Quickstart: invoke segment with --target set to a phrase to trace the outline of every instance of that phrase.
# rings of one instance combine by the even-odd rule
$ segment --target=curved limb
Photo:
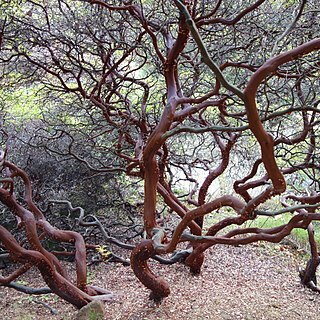
[[[0,201],[8,207],[11,211],[15,213],[18,218],[21,219],[21,223],[24,225],[29,244],[31,245],[32,249],[40,252],[49,260],[53,263],[58,272],[66,278],[69,278],[66,272],[56,257],[42,247],[37,231],[37,226],[35,218],[33,214],[28,210],[18,204],[14,196],[10,194],[6,189],[0,189]]]
[[[242,212],[245,204],[238,199],[232,196],[224,196],[209,203],[207,203],[195,209],[188,212],[182,220],[177,227],[169,244],[166,246],[165,251],[169,252],[174,249],[178,242],[179,242],[185,228],[188,224],[188,221],[193,219],[199,216],[203,216],[214,210],[218,209],[224,206],[230,206],[238,213]],[[204,259],[205,244],[201,244],[193,242],[192,244],[193,248],[192,252],[185,261],[186,265],[190,267],[190,271],[194,274],[199,274],[203,263]],[[241,224],[247,219],[240,215],[240,216],[234,218],[230,218],[220,221],[216,226],[211,228],[210,234],[214,234],[226,226],[234,223]]]
[[[56,229],[47,222],[41,211],[37,208],[32,199],[32,190],[31,183],[28,176],[24,171],[7,161],[3,161],[3,165],[7,170],[7,174],[11,179],[18,177],[22,179],[25,187],[25,199],[30,211],[19,204],[14,194],[3,188],[0,188],[0,199],[20,220],[25,229],[28,242],[31,247],[31,251],[21,247],[8,230],[0,226],[0,239],[9,252],[11,258],[16,261],[31,265],[37,266],[44,280],[48,285],[52,292],[79,308],[96,299],[110,299],[110,294],[106,295],[102,292],[86,285],[86,249],[84,241],[81,235],[72,231],[64,231]],[[71,242],[75,244],[75,255],[77,275],[77,286],[73,285],[68,279],[68,275],[56,257],[42,246],[40,239],[42,235],[46,235],[58,241]],[[20,272],[19,270],[8,279],[2,279],[2,283],[9,284],[9,280],[11,281],[18,277]],[[45,232],[40,236],[38,235],[39,227]],[[97,297],[92,297],[95,295],[100,295]]]
[[[6,286],[12,282],[12,281],[16,279],[21,275],[28,271],[32,266],[32,264],[28,263],[27,263],[21,267],[16,270],[9,275],[10,276],[4,277],[0,276],[0,285],[2,285]]]
[[[134,273],[137,277],[145,286],[151,290],[150,298],[156,302],[160,303],[164,297],[167,297],[170,293],[170,289],[168,283],[163,279],[155,275],[150,269],[147,262],[149,258],[157,254],[153,245],[153,240],[149,239],[150,240],[145,240],[140,243],[132,250],[131,257],[131,266]]]
[[[307,229],[311,251],[311,257],[309,261],[308,261],[305,269],[299,271],[299,275],[301,279],[302,284],[309,288],[313,291],[318,292],[320,293],[320,288],[317,287],[317,281],[316,274],[317,268],[320,262],[320,260],[318,252],[317,245],[314,235],[314,228],[312,223],[310,223]]]
[[[28,239],[29,242],[34,250],[40,251],[43,254],[50,260],[53,262],[59,273],[61,273],[66,279],[68,276],[65,270],[61,265],[58,259],[54,255],[47,251],[43,248],[37,235],[37,230],[36,221],[40,219],[46,220],[41,212],[34,203],[32,199],[32,189],[31,182],[26,172],[10,162],[6,161],[3,157],[2,162],[2,166],[6,169],[6,173],[10,180],[12,181],[9,192],[4,187],[0,191],[0,198],[3,203],[15,213],[18,219],[20,224],[24,224]],[[30,211],[19,205],[13,192],[14,183],[13,181],[14,177],[20,177],[24,184],[25,193],[24,198],[30,210]]]
[[[42,246],[37,235],[37,226],[43,229],[46,235],[57,241],[68,242],[72,242],[75,244],[76,252],[75,256],[77,277],[77,287],[93,295],[97,294],[97,292],[89,287],[87,287],[86,280],[87,276],[86,265],[86,250],[84,241],[81,235],[73,231],[57,230],[48,222],[46,220],[43,214],[35,204],[32,199],[32,189],[31,182],[26,172],[15,165],[7,161],[4,161],[4,166],[10,169],[11,173],[10,178],[17,176],[22,179],[25,187],[25,200],[31,212],[23,208],[16,203],[14,196],[7,200],[7,202],[11,202],[11,207],[16,207],[15,209],[20,212],[22,221],[26,221],[25,226],[29,241],[32,246],[32,248],[40,252],[53,262],[59,273],[68,280],[68,276],[65,270],[61,265],[57,258],[49,252],[46,251]]]
[[[211,246],[207,246],[204,242],[203,244],[194,244],[194,249],[191,254],[190,254],[186,260],[186,264],[190,267],[190,271],[195,274],[196,274],[200,273],[200,269],[203,262],[203,259],[201,262],[202,256],[204,260],[204,254],[205,250],[209,248]],[[230,225],[234,224],[239,225],[243,224],[246,220],[240,216],[236,217],[227,218],[217,223],[210,227],[206,234],[206,236],[215,236],[217,233],[219,231]]]
[[[11,282],[7,284],[2,285],[9,288],[12,288],[20,292],[22,292],[27,294],[38,295],[52,293],[51,289],[47,287],[39,288],[33,288],[19,284],[15,282]]]
[[[95,299],[82,291],[71,283],[56,271],[51,261],[46,258],[43,254],[37,251],[23,249],[9,231],[4,228],[5,227],[0,226],[0,239],[10,254],[10,257],[15,261],[32,264],[38,268],[44,280],[52,291],[54,293],[78,308],[81,308],[90,302]]]
[[[55,204],[66,204],[69,210],[73,212],[79,212],[78,220],[79,226],[90,227],[95,227],[99,229],[101,234],[106,242],[117,246],[121,248],[129,250],[133,250],[135,246],[133,245],[122,242],[118,239],[110,236],[97,216],[91,214],[85,216],[84,208],[80,207],[73,207],[71,202],[66,200],[50,200],[49,204],[57,203]],[[151,256],[151,259],[155,260],[162,264],[170,265],[179,262],[184,261],[188,255],[192,252],[191,248],[188,249],[174,252],[170,258],[166,259],[158,255]],[[109,262],[121,262],[124,266],[130,265],[130,262],[123,258],[112,253]],[[188,225],[193,232],[200,231],[200,228],[192,220],[191,223]],[[179,215],[183,217],[185,213],[181,210],[177,210]],[[166,190],[159,184],[157,185],[160,186],[161,194],[165,194],[162,190]],[[89,217],[94,221],[86,222],[84,219]],[[164,197],[164,201],[169,201],[170,197]]]
[[[58,230],[51,226],[51,224],[43,220],[38,220],[38,224],[45,232],[51,238],[61,242],[74,242],[76,250],[75,251],[76,270],[77,276],[77,287],[82,290],[87,291],[87,286],[86,281],[87,277],[86,264],[86,250],[85,243],[81,235],[75,232],[71,231]]]
[[[204,252],[199,251],[201,250],[195,250],[199,247],[197,246],[193,246],[194,248],[193,252],[195,252],[195,254],[190,254],[185,261],[185,264],[190,268],[190,272],[194,275],[199,275],[201,271],[201,268],[203,264],[205,256]]]

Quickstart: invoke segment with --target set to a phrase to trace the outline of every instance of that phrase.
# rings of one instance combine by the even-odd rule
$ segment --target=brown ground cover
[[[113,302],[106,302],[106,319],[119,320],[146,320],[167,319],[182,320],[195,319],[232,320],[239,319],[243,320],[300,319],[320,320],[320,295],[302,287],[299,281],[297,270],[298,266],[303,266],[305,262],[296,252],[285,246],[261,244],[241,247],[218,246],[208,251],[201,275],[196,277],[191,275],[184,265],[163,266],[156,263],[151,264],[154,271],[165,278],[170,284],[171,294],[159,307],[148,300],[148,292],[135,277],[130,268],[119,265],[108,263],[89,268],[89,278],[92,283],[109,289],[118,294]],[[73,307],[51,294],[43,296],[30,296],[17,292],[12,289],[0,288],[0,312],[2,320],[9,320],[13,319],[26,320],[58,319],[69,320],[74,318],[77,312]],[[35,269],[23,278],[24,283],[43,286],[37,273]],[[43,303],[54,309],[58,314],[51,314],[50,310]]]

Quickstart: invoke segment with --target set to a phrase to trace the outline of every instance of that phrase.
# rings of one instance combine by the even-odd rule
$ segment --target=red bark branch
[[[155,256],[156,252],[153,245],[153,242],[150,238],[149,240],[145,240],[138,244],[133,250],[131,254],[131,266],[135,274],[140,281],[148,288],[152,291],[150,298],[160,303],[162,299],[170,294],[169,284],[163,279],[155,275],[150,269],[147,262],[150,257]]]

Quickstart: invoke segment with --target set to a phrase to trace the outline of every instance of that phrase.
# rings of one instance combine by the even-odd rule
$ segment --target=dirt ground
[[[91,283],[112,290],[117,295],[113,302],[106,302],[106,319],[119,320],[154,320],[158,319],[189,320],[202,320],[206,319],[219,320],[270,320],[293,320],[304,319],[320,320],[320,296],[303,287],[299,281],[297,268],[304,265],[303,258],[288,247],[279,245],[258,244],[249,246],[238,247],[218,246],[207,251],[206,259],[201,275],[196,277],[191,275],[184,265],[163,266],[152,262],[152,268],[157,274],[162,276],[170,283],[171,295],[159,306],[154,305],[148,298],[149,292],[137,280],[129,267],[108,263],[102,264],[89,268],[89,279]],[[76,310],[59,298],[51,294],[40,296],[31,296],[17,292],[12,289],[0,288],[0,308],[1,320],[29,320],[58,319],[69,320],[75,318]],[[22,279],[22,284],[40,286],[44,286],[36,270],[32,271]]]

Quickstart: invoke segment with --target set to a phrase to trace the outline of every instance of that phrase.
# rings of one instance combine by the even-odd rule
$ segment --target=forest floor
[[[320,295],[305,288],[300,284],[297,270],[298,266],[304,267],[305,259],[294,250],[282,245],[258,244],[247,246],[234,247],[224,246],[218,246],[207,251],[205,263],[200,276],[192,276],[184,265],[178,264],[171,266],[164,266],[157,263],[150,263],[156,274],[163,276],[170,284],[171,294],[159,307],[148,300],[149,293],[139,282],[135,277],[130,268],[117,264],[105,263],[89,268],[89,279],[92,284],[105,287],[117,294],[114,301],[105,303],[106,313],[106,319],[119,320],[154,320],[158,319],[189,320],[202,320],[206,319],[219,320],[270,320],[289,320],[304,319],[320,320]],[[1,320],[9,320],[14,319],[21,320],[42,319],[66,320],[74,319],[77,312],[74,308],[55,296],[50,294],[42,296],[31,296],[19,293],[12,289],[0,288],[0,314]],[[34,270],[23,278],[23,284],[43,286],[39,274]],[[42,302],[55,309],[57,314],[53,315],[50,311]]]

